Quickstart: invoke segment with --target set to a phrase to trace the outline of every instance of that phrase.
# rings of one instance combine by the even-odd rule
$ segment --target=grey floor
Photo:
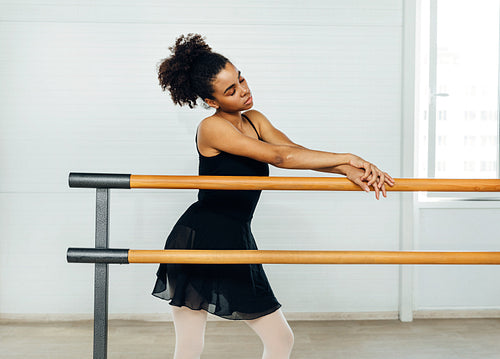
[[[500,319],[428,319],[405,323],[393,320],[365,321],[301,321],[289,322],[295,334],[295,345],[292,358],[306,358],[393,359],[419,358],[446,359],[500,358]],[[0,359],[48,358],[52,359],[67,358],[92,358],[92,321],[60,322],[31,322],[2,320],[0,324]],[[154,322],[111,320],[109,326],[108,359],[172,358],[174,342],[174,333],[173,324],[169,322]],[[251,359],[260,358],[262,347],[260,341],[244,323],[224,321],[208,321],[207,326],[205,350],[202,359]]]

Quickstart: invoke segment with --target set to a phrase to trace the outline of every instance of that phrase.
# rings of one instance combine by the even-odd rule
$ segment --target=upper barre
[[[100,173],[69,173],[69,186],[84,188],[106,188],[137,189],[141,188],[158,189],[206,189],[229,190],[302,190],[325,191],[358,191],[362,189],[345,178],[331,177],[261,177],[239,176],[189,176],[155,175],[108,174]],[[500,179],[431,179],[397,178],[394,187],[386,186],[388,191],[412,191],[447,192],[500,192]]]
[[[443,252],[407,251],[322,251],[300,250],[195,250],[191,249],[185,250],[144,250],[97,248],[69,248],[67,252],[67,262],[72,263],[107,263],[111,264],[148,263],[204,264],[428,264],[465,265],[469,264],[484,265],[500,265],[500,252]]]

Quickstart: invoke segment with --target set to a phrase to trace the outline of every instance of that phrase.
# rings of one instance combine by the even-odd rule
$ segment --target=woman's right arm
[[[341,165],[313,169],[316,171],[339,174],[345,175],[351,181],[361,187],[364,191],[369,192],[372,185],[377,199],[379,199],[380,191],[386,198],[386,190],[385,185],[393,186],[395,182],[393,178],[388,174],[377,169],[380,176],[371,176],[365,177],[364,172],[358,168],[345,164]],[[273,126],[266,116],[255,110],[251,110],[245,113],[247,116],[251,117],[252,121],[258,125],[259,131],[265,142],[276,144],[281,144],[304,148],[304,147],[293,142],[282,132]]]

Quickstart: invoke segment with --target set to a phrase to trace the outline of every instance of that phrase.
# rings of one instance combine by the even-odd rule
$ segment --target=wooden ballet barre
[[[242,176],[189,176],[155,175],[108,174],[92,173],[69,173],[69,187],[98,188],[110,188],[137,189],[141,188],[158,189],[207,189],[230,190],[297,190],[328,191],[358,191],[362,189],[345,178],[325,177],[264,177]],[[472,192],[500,192],[500,179],[433,179],[395,178],[396,184],[392,187],[386,186],[387,191]]]
[[[361,191],[362,189],[345,178],[333,177],[275,177],[142,175],[95,173],[69,173],[69,187],[96,189],[96,217],[95,248],[68,248],[67,261],[71,263],[95,263],[94,288],[94,358],[103,359],[107,358],[108,304],[109,278],[108,264],[147,263],[223,264],[395,264],[496,265],[500,264],[500,252],[426,252],[404,251],[326,251],[226,250],[146,250],[112,249],[108,248],[109,233],[110,189],[114,188],[125,189],[203,189],[226,190],[296,190],[319,191]],[[422,179],[396,178],[394,187],[385,186],[388,191],[484,192],[500,192],[500,179]]]
[[[140,263],[165,263],[188,264],[417,264],[450,265],[500,265],[500,252],[436,252],[414,251],[319,251],[297,250],[141,250],[119,249],[69,248],[67,254],[67,261],[71,263],[110,263],[117,264]]]

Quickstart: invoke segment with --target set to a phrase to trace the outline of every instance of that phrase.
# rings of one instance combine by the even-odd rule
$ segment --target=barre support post
[[[108,290],[109,286],[108,263],[95,263],[94,294],[94,348],[93,359],[107,359],[108,328]],[[109,243],[109,188],[96,188],[96,216],[95,249],[108,249]]]

